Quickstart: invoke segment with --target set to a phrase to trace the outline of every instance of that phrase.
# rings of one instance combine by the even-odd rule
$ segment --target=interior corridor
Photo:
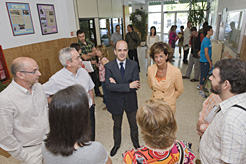
[[[196,123],[198,119],[198,115],[202,107],[202,103],[205,99],[199,95],[196,86],[199,82],[192,82],[188,79],[183,80],[184,86],[184,91],[182,95],[178,98],[176,106],[176,118],[178,126],[177,139],[180,140],[188,141],[192,143],[192,149],[198,157],[199,137],[196,131]],[[109,112],[101,109],[106,106],[102,103],[102,98],[95,97],[96,105],[96,141],[101,142],[109,153],[111,149],[114,145],[113,140],[113,121]],[[141,70],[140,75],[141,88],[137,91],[138,97],[138,102],[139,106],[146,100],[150,98],[151,94],[151,91],[148,86],[147,75],[146,77],[147,70],[146,66],[145,51],[146,47],[139,47],[138,52],[140,63]],[[133,147],[130,137],[130,131],[127,119],[124,114],[124,117],[122,127],[122,141],[121,146],[115,156],[111,158],[113,163],[118,164],[122,163],[122,153],[127,150],[132,149]],[[173,64],[177,67],[181,69],[182,74],[184,75],[186,71],[188,65],[184,65],[182,61],[183,60],[179,58],[178,49],[177,47],[175,51],[175,56]],[[0,156],[0,164],[14,164],[19,162],[12,158],[13,157],[7,158]],[[139,137],[140,145],[144,144],[141,134],[139,129]],[[193,78],[193,71],[190,77]]]

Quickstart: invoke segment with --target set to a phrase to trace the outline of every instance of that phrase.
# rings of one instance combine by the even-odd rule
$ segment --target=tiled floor
[[[178,125],[177,138],[179,140],[183,140],[187,141],[192,142],[192,149],[198,156],[199,138],[196,132],[196,122],[198,118],[198,115],[202,107],[202,103],[205,99],[198,95],[198,92],[196,88],[197,83],[191,82],[188,79],[183,80],[184,86],[184,91],[182,95],[178,99],[176,106],[176,117]],[[113,145],[113,122],[110,113],[101,109],[105,106],[102,102],[101,98],[96,97],[96,140],[102,143],[105,147],[109,153]],[[149,89],[146,74],[147,69],[146,66],[145,51],[145,47],[139,47],[138,50],[139,57],[141,70],[140,75],[141,87],[138,91],[138,102],[140,106],[145,100],[149,99],[151,94],[151,90]],[[130,137],[130,132],[128,122],[125,116],[124,117],[122,127],[122,141],[121,146],[117,153],[114,157],[111,157],[113,163],[118,164],[122,163],[122,153],[126,150],[132,149],[133,147]],[[178,58],[178,50],[176,47],[175,62],[172,63],[177,67],[180,68],[183,75],[185,74],[188,65],[183,65],[182,60]],[[0,156],[0,164],[15,164],[19,162],[10,157],[9,159]],[[143,140],[139,131],[140,145],[144,144]],[[193,78],[193,71],[191,76]]]

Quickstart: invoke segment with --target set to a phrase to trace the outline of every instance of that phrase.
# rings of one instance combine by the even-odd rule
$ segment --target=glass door
[[[176,12],[165,12],[164,15],[164,28],[163,32],[164,30],[163,37],[163,41],[168,43],[169,39],[168,40],[168,35],[171,28],[171,26],[176,24]]]
[[[97,44],[96,39],[95,26],[94,19],[86,19],[82,18],[84,19],[79,19],[80,29],[81,29],[85,32],[86,40],[88,40],[92,42],[96,47]]]

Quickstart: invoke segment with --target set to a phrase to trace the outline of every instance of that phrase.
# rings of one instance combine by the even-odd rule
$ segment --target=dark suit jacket
[[[126,63],[124,75],[124,78],[122,78],[120,70],[118,65],[116,59],[105,65],[105,86],[107,90],[106,101],[106,105],[109,112],[116,115],[123,114],[124,109],[129,113],[137,110],[138,108],[136,89],[130,89],[129,85],[132,81],[139,80],[139,73],[138,66],[136,62],[128,59],[126,59]],[[110,83],[109,78],[112,77],[116,82],[116,84],[112,83]]]

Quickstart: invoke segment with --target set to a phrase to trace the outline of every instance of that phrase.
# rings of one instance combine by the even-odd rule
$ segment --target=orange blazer
[[[153,90],[152,94],[151,99],[161,99],[168,103],[174,111],[175,113],[175,108],[176,100],[182,93],[184,88],[183,84],[182,75],[180,69],[177,68],[168,62],[167,65],[166,80],[161,80],[163,81],[158,82],[155,76],[156,76],[157,70],[158,69],[156,64],[154,64],[148,67],[148,77],[149,87]]]

